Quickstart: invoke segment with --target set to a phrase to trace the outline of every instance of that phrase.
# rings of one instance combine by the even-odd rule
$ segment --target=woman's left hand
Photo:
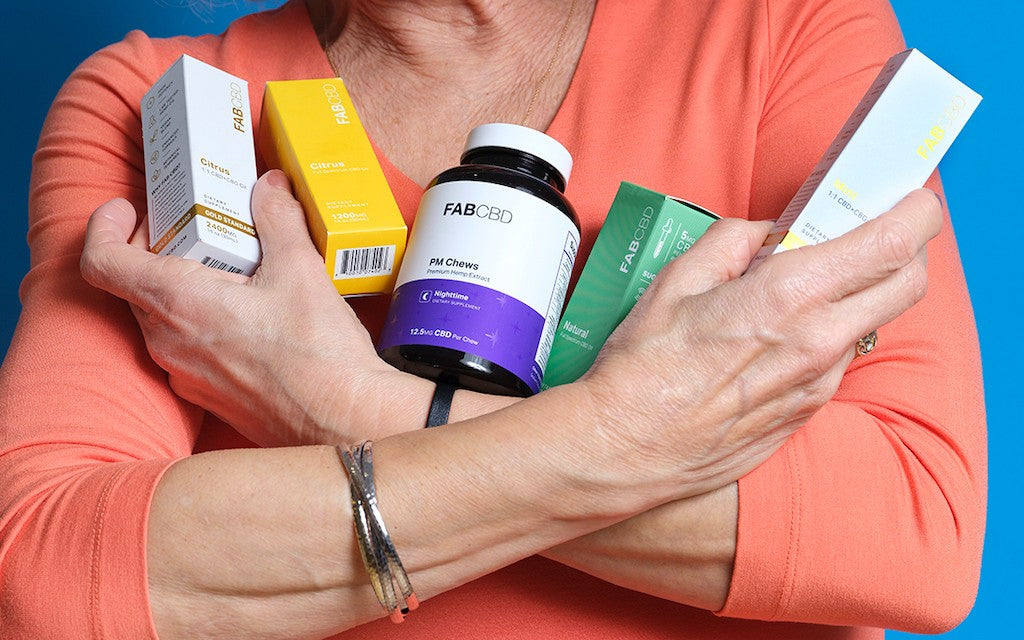
[[[355,314],[326,277],[323,261],[310,240],[301,207],[293,197],[286,177],[279,171],[270,171],[255,184],[251,210],[263,250],[262,263],[251,278],[212,269],[190,260],[154,255],[146,249],[147,232],[130,203],[118,198],[99,207],[90,218],[81,263],[82,276],[91,284],[129,302],[141,328],[151,357],[169,373],[170,386],[179,396],[214,413],[257,444],[271,446],[348,442],[382,437],[405,429],[380,418],[383,403],[406,385],[423,383],[390,367],[377,357],[370,338]]]

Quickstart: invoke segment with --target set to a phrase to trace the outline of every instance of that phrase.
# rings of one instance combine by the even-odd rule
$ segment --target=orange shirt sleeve
[[[854,360],[835,398],[766,463],[739,482],[738,548],[730,595],[721,616],[895,628],[931,633],[953,627],[970,611],[977,590],[984,526],[986,491],[986,436],[979,350],[973,316],[948,215],[944,230],[928,247],[929,290],[924,300],[893,322],[878,329],[879,345],[871,355]],[[767,1],[771,37],[764,112],[758,129],[757,152],[752,187],[752,217],[773,215],[784,208],[886,60],[905,47],[891,8],[885,0]],[[942,193],[937,174],[927,184]]]
[[[21,287],[23,311],[0,375],[0,610],[4,638],[156,638],[148,608],[145,554],[146,525],[151,494],[168,465],[192,451],[203,412],[177,398],[168,387],[166,374],[153,363],[127,304],[86,284],[78,272],[87,217],[99,204],[117,195],[129,199],[139,211],[145,211],[139,109],[136,99],[152,81],[156,69],[141,68],[143,59],[157,65],[163,61],[143,35],[136,33],[84,61],[61,89],[45,122],[34,161],[30,192],[31,268]]]

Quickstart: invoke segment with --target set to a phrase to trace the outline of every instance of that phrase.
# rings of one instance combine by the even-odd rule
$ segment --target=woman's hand
[[[252,277],[231,274],[176,257],[159,257],[146,250],[146,224],[137,227],[137,214],[127,201],[118,199],[102,205],[90,218],[80,267],[86,281],[129,302],[143,332],[151,356],[169,375],[170,386],[178,395],[218,415],[254,442],[264,446],[344,442],[385,436],[402,429],[379,418],[384,398],[416,380],[389,367],[377,357],[368,335],[352,310],[326,277],[323,262],[309,238],[301,207],[293,197],[283,172],[270,171],[255,184],[251,209],[263,249],[263,262]]]
[[[596,401],[602,445],[618,453],[625,476],[650,477],[652,470],[670,484],[687,487],[688,496],[721,487],[755,468],[833,396],[853,356],[856,339],[898,316],[922,297],[926,291],[925,244],[941,230],[941,204],[932,192],[919,189],[887,213],[832,241],[772,256],[751,273],[743,273],[768,231],[766,224],[728,220],[718,221],[694,247],[663,270],[643,299],[609,339],[591,370],[581,381]],[[628,471],[642,464],[644,473]]]

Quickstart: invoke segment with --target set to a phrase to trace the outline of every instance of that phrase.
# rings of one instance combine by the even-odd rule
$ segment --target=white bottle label
[[[534,391],[538,391],[553,335],[558,323],[579,242],[579,233],[572,221],[559,210],[529,193],[501,185],[474,181],[456,181],[436,185],[424,193],[400,270],[388,320],[382,332],[380,349],[403,345],[435,345],[465,351],[496,363],[515,374]]]

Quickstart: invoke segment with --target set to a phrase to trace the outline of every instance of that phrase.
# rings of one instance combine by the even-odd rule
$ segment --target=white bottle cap
[[[537,130],[520,125],[500,123],[490,123],[477,126],[469,134],[465,145],[464,154],[474,149],[489,147],[507,148],[524,152],[541,159],[552,166],[562,177],[563,181],[567,184],[573,163],[570,153],[563,145],[553,138]]]

